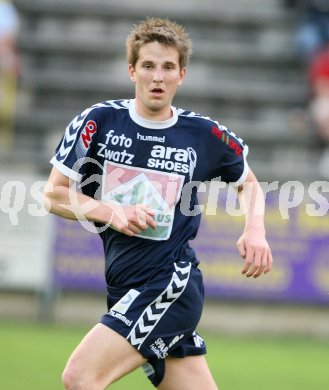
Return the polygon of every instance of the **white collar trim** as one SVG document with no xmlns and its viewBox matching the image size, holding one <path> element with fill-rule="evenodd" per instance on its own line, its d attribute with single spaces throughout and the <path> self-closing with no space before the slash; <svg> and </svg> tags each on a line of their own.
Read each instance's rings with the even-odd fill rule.
<svg viewBox="0 0 329 390">
<path fill-rule="evenodd" d="M 174 126 L 177 122 L 178 118 L 178 114 L 176 108 L 172 106 L 171 107 L 172 112 L 173 116 L 169 119 L 164 121 L 154 121 L 146 119 L 142 117 L 136 112 L 135 105 L 135 99 L 131 99 L 129 103 L 129 113 L 132 120 L 139 125 L 146 128 L 153 129 L 163 129 L 168 128 Z"/>
</svg>

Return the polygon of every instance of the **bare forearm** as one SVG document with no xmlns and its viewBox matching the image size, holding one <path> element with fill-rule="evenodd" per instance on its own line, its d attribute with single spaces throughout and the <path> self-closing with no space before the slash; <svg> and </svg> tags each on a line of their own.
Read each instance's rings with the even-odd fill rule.
<svg viewBox="0 0 329 390">
<path fill-rule="evenodd" d="M 253 173 L 250 173 L 247 180 L 242 187 L 240 187 L 238 192 L 239 196 L 240 205 L 244 211 L 245 217 L 245 229 L 254 228 L 265 232 L 264 220 L 265 210 L 265 204 L 264 195 L 261 187 Z"/>
<path fill-rule="evenodd" d="M 241 257 L 245 260 L 245 264 L 241 272 L 248 277 L 252 276 L 256 278 L 269 272 L 272 266 L 273 259 L 272 258 L 271 250 L 265 236 L 264 216 L 265 212 L 265 201 L 263 192 L 260 185 L 252 171 L 250 171 L 245 182 L 239 189 L 239 197 L 241 205 L 244 209 L 245 213 L 245 227 L 242 235 L 237 242 L 237 246 Z"/>
<path fill-rule="evenodd" d="M 47 209 L 52 213 L 68 219 L 77 220 L 86 219 L 93 222 L 107 223 L 111 219 L 113 212 L 110 206 L 81 193 L 64 186 L 56 186 L 52 191 L 46 190 L 44 194 L 44 202 Z"/>
</svg>

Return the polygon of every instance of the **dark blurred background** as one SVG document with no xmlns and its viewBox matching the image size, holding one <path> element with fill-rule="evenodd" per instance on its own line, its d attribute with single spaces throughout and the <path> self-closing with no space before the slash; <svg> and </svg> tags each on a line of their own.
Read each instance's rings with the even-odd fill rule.
<svg viewBox="0 0 329 390">
<path fill-rule="evenodd" d="M 301 62 L 294 43 L 294 35 L 298 18 L 296 10 L 286 7 L 281 0 L 253 1 L 236 0 L 206 1 L 200 3 L 186 0 L 165 2 L 161 5 L 143 1 L 131 1 L 116 2 L 101 0 L 91 1 L 75 0 L 70 1 L 32 0 L 27 2 L 16 0 L 15 4 L 20 20 L 17 45 L 20 56 L 20 64 L 15 121 L 12 138 L 17 153 L 6 155 L 6 161 L 11 157 L 10 163 L 28 163 L 40 172 L 49 171 L 48 160 L 64 128 L 74 115 L 93 103 L 114 98 L 126 98 L 132 96 L 133 88 L 128 77 L 124 46 L 126 36 L 133 24 L 147 16 L 169 17 L 184 25 L 191 34 L 194 44 L 194 52 L 185 83 L 174 102 L 178 106 L 187 107 L 217 119 L 246 139 L 252 150 L 250 161 L 260 179 L 296 179 L 296 165 L 299 179 L 312 180 L 316 171 L 316 143 L 313 136 L 303 125 L 299 109 L 304 107 L 308 93 Z"/>
</svg>

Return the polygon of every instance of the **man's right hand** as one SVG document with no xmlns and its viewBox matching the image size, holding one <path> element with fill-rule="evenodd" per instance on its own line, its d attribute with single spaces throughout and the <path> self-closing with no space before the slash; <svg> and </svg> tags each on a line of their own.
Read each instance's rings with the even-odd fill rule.
<svg viewBox="0 0 329 390">
<path fill-rule="evenodd" d="M 133 236 L 142 232 L 150 227 L 154 229 L 157 227 L 156 223 L 154 219 L 155 212 L 149 207 L 145 205 L 141 204 L 125 206 L 111 203 L 110 206 L 113 212 L 112 216 L 109 222 L 110 226 L 114 229 L 128 236 Z"/>
</svg>

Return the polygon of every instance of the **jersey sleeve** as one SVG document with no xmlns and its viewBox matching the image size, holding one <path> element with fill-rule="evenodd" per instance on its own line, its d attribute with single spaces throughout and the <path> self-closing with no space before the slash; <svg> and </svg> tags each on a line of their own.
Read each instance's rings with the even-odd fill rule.
<svg viewBox="0 0 329 390">
<path fill-rule="evenodd" d="M 88 167 L 87 161 L 91 159 L 94 155 L 95 145 L 97 137 L 97 130 L 100 124 L 99 111 L 94 106 L 87 109 L 79 115 L 74 118 L 71 123 L 67 126 L 62 139 L 56 149 L 55 155 L 50 162 L 56 169 L 66 176 L 76 181 L 81 182 L 84 175 Z"/>
<path fill-rule="evenodd" d="M 210 173 L 208 180 L 216 179 L 217 178 L 227 183 L 237 186 L 243 183 L 247 176 L 249 169 L 246 158 L 248 154 L 248 147 L 241 138 L 223 126 L 218 125 L 214 125 L 211 130 L 212 144 L 210 151 L 210 162 L 211 166 Z"/>
</svg>

